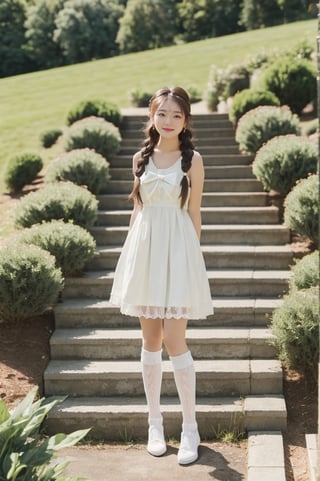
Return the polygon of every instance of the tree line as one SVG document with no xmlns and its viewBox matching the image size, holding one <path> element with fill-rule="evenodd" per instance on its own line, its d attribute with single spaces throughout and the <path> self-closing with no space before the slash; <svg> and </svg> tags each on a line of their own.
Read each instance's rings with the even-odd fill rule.
<svg viewBox="0 0 320 481">
<path fill-rule="evenodd" d="M 156 48 L 254 29 L 315 17 L 317 13 L 316 3 L 308 0 L 221 0 L 0 0 L 0 77 L 4 77 L 28 72 L 134 52 Z"/>
</svg>

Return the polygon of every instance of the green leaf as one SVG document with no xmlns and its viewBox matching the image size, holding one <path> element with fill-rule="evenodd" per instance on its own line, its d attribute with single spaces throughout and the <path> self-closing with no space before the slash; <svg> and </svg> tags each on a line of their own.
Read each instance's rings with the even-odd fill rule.
<svg viewBox="0 0 320 481">
<path fill-rule="evenodd" d="M 9 410 L 8 409 L 6 405 L 3 400 L 0 400 L 0 425 L 7 420 L 10 416 Z"/>
</svg>

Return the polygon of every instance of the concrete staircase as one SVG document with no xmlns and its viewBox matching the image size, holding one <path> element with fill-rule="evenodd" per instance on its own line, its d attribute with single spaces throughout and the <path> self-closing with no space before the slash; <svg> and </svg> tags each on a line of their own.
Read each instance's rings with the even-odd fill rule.
<svg viewBox="0 0 320 481">
<path fill-rule="evenodd" d="M 226 115 L 194 115 L 193 125 L 197 148 L 203 155 L 206 174 L 202 208 L 203 228 L 201 242 L 212 291 L 215 314 L 206 320 L 190 321 L 187 335 L 190 348 L 194 356 L 197 375 L 197 417 L 202 437 L 211 437 L 221 429 L 280 430 L 286 426 L 286 410 L 282 390 L 282 370 L 273 348 L 268 342 L 271 337 L 267 317 L 281 301 L 280 297 L 287 289 L 292 253 L 288 245 L 289 233 L 287 228 L 279 224 L 277 208 L 267 205 L 267 197 L 251 170 L 252 157 L 240 154 L 234 139 L 234 131 Z M 69 395 L 67 399 L 52 411 L 47 421 L 47 427 L 50 432 L 69 431 L 92 426 L 91 437 L 109 440 L 146 439 L 147 430 L 147 415 L 140 366 L 141 335 L 138 320 L 121 315 L 108 301 L 116 263 L 127 232 L 131 206 L 126 197 L 131 189 L 131 156 L 139 147 L 139 140 L 145 116 L 128 116 L 124 119 L 122 131 L 123 139 L 120 154 L 111 161 L 111 181 L 108 195 L 99 196 L 100 208 L 98 220 L 92 232 L 97 241 L 97 255 L 83 276 L 66 280 L 62 303 L 55 307 L 56 329 L 51 339 L 51 360 L 44 374 L 45 395 Z M 178 437 L 181 429 L 181 415 L 170 363 L 165 355 L 162 394 L 162 401 L 167 435 Z"/>
</svg>

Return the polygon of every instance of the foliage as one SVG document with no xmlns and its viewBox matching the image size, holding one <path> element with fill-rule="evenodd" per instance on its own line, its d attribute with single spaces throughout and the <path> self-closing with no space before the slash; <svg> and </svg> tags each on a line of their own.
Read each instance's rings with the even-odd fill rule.
<svg viewBox="0 0 320 481">
<path fill-rule="evenodd" d="M 288 105 L 291 110 L 295 113 L 300 114 L 305 106 L 316 98 L 317 91 L 316 74 L 316 69 L 311 62 L 305 59 L 299 60 L 290 55 L 286 55 L 281 57 L 266 69 L 262 77 L 261 82 L 265 89 L 271 91 L 279 98 L 281 105 Z"/>
<path fill-rule="evenodd" d="M 119 127 L 121 123 L 122 117 L 120 111 L 116 105 L 110 102 L 106 102 L 102 100 L 94 99 L 96 100 L 86 100 L 82 101 L 72 108 L 69 112 L 67 116 L 67 124 L 70 125 L 76 121 L 80 120 L 84 118 L 92 116 L 101 117 Z"/>
<path fill-rule="evenodd" d="M 13 411 L 9 412 L 3 400 L 0 400 L 0 479 L 11 481 L 76 481 L 80 479 L 62 476 L 68 463 L 54 463 L 53 458 L 57 450 L 73 446 L 86 436 L 89 430 L 80 430 L 67 435 L 61 434 L 44 438 L 40 436 L 39 431 L 42 423 L 52 408 L 63 399 L 53 397 L 36 400 L 37 394 L 37 388 L 33 388 Z"/>
<path fill-rule="evenodd" d="M 120 53 L 136 52 L 161 47 L 172 44 L 176 33 L 176 25 L 177 9 L 175 0 L 128 0 L 124 15 L 120 21 L 120 26 L 116 40 L 119 45 Z"/>
<path fill-rule="evenodd" d="M 303 59 L 310 60 L 312 59 L 312 55 L 315 49 L 313 45 L 314 44 L 312 44 L 306 40 L 301 40 L 303 41 L 299 42 L 286 52 L 290 55 L 297 59 Z"/>
<path fill-rule="evenodd" d="M 40 138 L 41 143 L 44 148 L 49 148 L 56 143 L 57 140 L 62 134 L 63 133 L 61 129 L 50 129 L 41 133 Z"/>
<path fill-rule="evenodd" d="M 117 0 L 67 0 L 57 15 L 55 20 L 56 28 L 54 32 L 54 41 L 60 46 L 67 61 L 72 63 L 113 56 L 117 53 L 117 46 L 115 42 L 118 29 L 118 22 L 123 13 L 123 8 Z"/>
<path fill-rule="evenodd" d="M 253 163 L 253 174 L 260 180 L 267 191 L 274 190 L 280 194 L 287 195 L 295 184 L 297 180 L 307 177 L 310 173 L 315 173 L 317 168 L 318 154 L 316 146 L 314 143 L 304 138 L 291 135 L 274 137 L 259 149 Z"/>
<path fill-rule="evenodd" d="M 244 26 L 247 30 L 262 28 L 288 22 L 296 21 L 300 19 L 307 18 L 308 16 L 305 0 L 261 0 L 258 2 L 254 0 L 243 0 L 242 9 L 240 17 L 240 24 Z"/>
<path fill-rule="evenodd" d="M 0 56 L 1 60 L 0 65 L 0 77 L 4 77 L 25 72 L 25 71 L 32 70 L 31 65 L 28 65 L 28 58 L 23 47 L 24 41 L 25 29 L 24 24 L 26 16 L 25 7 L 25 2 L 22 0 L 1 0 L 0 5 L 0 36 L 1 40 L 0 45 Z"/>
<path fill-rule="evenodd" d="M 238 120 L 248 111 L 259 106 L 268 105 L 279 106 L 280 104 L 279 100 L 272 92 L 268 91 L 264 91 L 252 89 L 244 89 L 236 94 L 233 99 L 231 107 L 229 111 L 229 117 L 231 121 L 235 124 L 237 124 Z"/>
<path fill-rule="evenodd" d="M 229 97 L 234 95 L 241 90 L 249 88 L 249 72 L 246 65 L 239 64 L 237 65 L 230 65 L 224 69 L 220 69 L 213 65 L 211 66 L 210 77 L 207 90 L 207 98 L 208 106 L 212 111 L 216 110 L 218 104 L 221 100 L 225 100 Z"/>
<path fill-rule="evenodd" d="M 76 224 L 87 228 L 93 225 L 97 217 L 98 203 L 94 195 L 87 190 L 70 182 L 58 182 L 60 183 L 48 184 L 43 188 L 35 192 L 30 193 L 21 200 L 16 209 L 16 213 L 15 222 L 17 226 L 24 227 L 29 227 L 44 221 L 47 222 L 56 219 L 61 219 L 67 222 L 72 221 Z"/>
<path fill-rule="evenodd" d="M 91 193 L 98 194 L 102 191 L 106 190 L 110 177 L 109 172 L 109 164 L 104 157 L 92 150 L 88 149 L 78 149 L 62 154 L 49 164 L 46 174 L 46 181 L 50 182 L 63 181 L 70 181 L 81 186 L 86 186 Z"/>
<path fill-rule="evenodd" d="M 319 259 L 319 251 L 315 249 L 315 251 L 305 256 L 301 259 L 297 261 L 295 265 L 292 268 L 292 273 L 293 275 L 290 281 L 292 289 L 307 289 L 311 287 L 315 287 L 319 286 L 320 282 Z"/>
<path fill-rule="evenodd" d="M 50 68 L 63 65 L 64 61 L 62 51 L 59 45 L 54 41 L 55 19 L 59 11 L 63 8 L 64 0 L 37 0 L 27 8 L 25 25 L 26 31 L 25 35 L 26 41 L 25 47 L 30 57 L 34 62 L 38 68 Z"/>
<path fill-rule="evenodd" d="M 282 305 L 274 310 L 272 317 L 272 330 L 275 337 L 273 343 L 279 351 L 279 356 L 281 360 L 287 364 L 289 368 L 313 378 L 315 381 L 319 357 L 319 293 L 318 288 L 310 288 L 305 290 L 293 290 L 285 297 Z"/>
<path fill-rule="evenodd" d="M 9 246 L 0 250 L 0 317 L 3 321 L 10 322 L 14 322 L 21 321 L 29 317 L 42 314 L 48 307 L 55 303 L 62 286 L 62 275 L 60 269 L 55 267 L 55 259 L 49 253 L 38 247 L 34 246 L 22 246 L 18 243 L 14 243 Z"/>
<path fill-rule="evenodd" d="M 27 245 L 35 245 L 47 251 L 56 258 L 56 267 L 60 267 L 64 276 L 69 276 L 82 270 L 85 265 L 94 257 L 96 244 L 91 234 L 80 226 L 56 220 L 33 226 L 29 229 L 24 229 L 17 240 Z"/>
<path fill-rule="evenodd" d="M 241 0 L 182 0 L 178 5 L 179 21 L 181 25 L 180 31 L 180 35 L 183 40 L 187 42 L 233 33 L 239 30 L 238 20 L 240 14 Z"/>
<path fill-rule="evenodd" d="M 284 213 L 284 221 L 287 226 L 302 237 L 302 238 L 311 240 L 316 245 L 318 245 L 319 239 L 319 200 L 318 195 L 319 175 L 313 175 L 300 181 L 287 196 L 284 203 L 285 208 Z"/>
<path fill-rule="evenodd" d="M 150 100 L 153 95 L 153 93 L 149 92 L 144 92 L 138 89 L 134 89 L 129 92 L 129 96 L 130 102 L 133 106 L 138 107 L 148 107 L 149 105 Z"/>
<path fill-rule="evenodd" d="M 272 138 L 277 136 L 291 134 L 300 135 L 301 131 L 298 117 L 291 112 L 287 107 L 265 106 L 261 106 L 249 111 L 241 117 L 237 125 L 236 134 L 236 141 L 239 143 L 241 151 L 254 154 L 257 152 L 262 145 Z"/>
<path fill-rule="evenodd" d="M 85 118 L 74 123 L 70 126 L 64 137 L 64 147 L 66 151 L 85 148 L 93 149 L 107 159 L 117 153 L 119 149 L 121 140 L 121 136 L 118 128 L 111 123 L 99 117 L 92 116 Z"/>
<path fill-rule="evenodd" d="M 26 185 L 32 182 L 43 167 L 43 163 L 42 159 L 38 154 L 32 153 L 22 153 L 24 154 L 19 154 L 9 160 L 9 164 L 6 173 L 5 180 L 6 185 L 12 193 L 20 190 Z"/>
<path fill-rule="evenodd" d="M 310 136 L 316 133 L 317 132 L 319 132 L 319 118 L 312 120 L 308 125 L 304 127 L 304 131 L 305 135 Z"/>
</svg>

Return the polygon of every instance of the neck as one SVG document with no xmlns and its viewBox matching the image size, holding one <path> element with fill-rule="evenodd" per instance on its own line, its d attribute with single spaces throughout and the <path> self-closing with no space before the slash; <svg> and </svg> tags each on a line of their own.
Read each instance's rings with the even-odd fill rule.
<svg viewBox="0 0 320 481">
<path fill-rule="evenodd" d="M 180 150 L 180 145 L 179 140 L 178 138 L 170 139 L 165 139 L 161 137 L 160 136 L 158 143 L 157 142 L 157 147 L 159 150 L 166 151 L 175 151 Z"/>
</svg>

